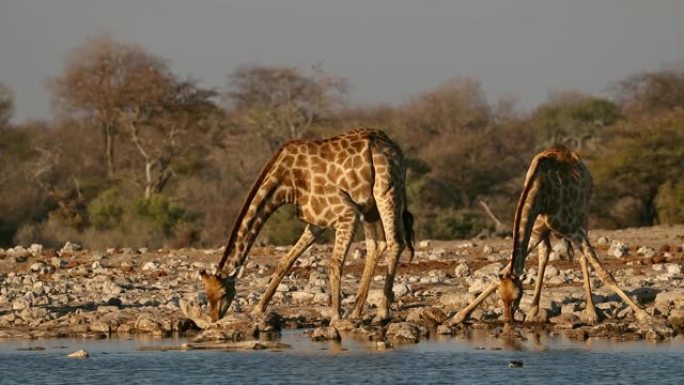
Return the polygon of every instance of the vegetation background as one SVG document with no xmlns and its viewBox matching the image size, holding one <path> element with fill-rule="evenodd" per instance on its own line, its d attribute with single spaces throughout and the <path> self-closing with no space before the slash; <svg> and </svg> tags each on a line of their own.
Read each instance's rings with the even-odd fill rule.
<svg viewBox="0 0 684 385">
<path fill-rule="evenodd" d="M 62 73 L 48 83 L 56 113 L 54 120 L 11 124 L 13 92 L 0 83 L 0 246 L 37 243 L 55 247 L 72 240 L 91 248 L 220 246 L 254 178 L 272 153 L 287 140 L 330 136 L 356 127 L 382 128 L 401 145 L 409 162 L 407 189 L 410 209 L 415 213 L 417 238 L 454 239 L 501 231 L 510 223 L 529 161 L 534 153 L 553 143 L 563 143 L 581 153 L 596 181 L 590 227 L 615 228 L 684 222 L 684 68 L 638 73 L 608 86 L 613 97 L 603 99 L 569 90 L 551 94 L 546 102 L 527 112 L 518 109 L 514 99 L 487 100 L 477 79 L 458 78 L 413 97 L 410 102 L 400 106 L 376 105 L 350 107 L 346 103 L 347 81 L 316 66 L 310 69 L 251 64 L 227 74 L 226 83 L 211 89 L 201 87 L 197 81 L 173 74 L 170 63 L 138 46 L 103 35 L 87 41 L 68 55 Z M 282 208 L 271 219 L 259 238 L 262 243 L 290 244 L 303 230 L 292 209 Z M 504 223 L 499 226 L 486 214 L 483 203 Z"/>
</svg>

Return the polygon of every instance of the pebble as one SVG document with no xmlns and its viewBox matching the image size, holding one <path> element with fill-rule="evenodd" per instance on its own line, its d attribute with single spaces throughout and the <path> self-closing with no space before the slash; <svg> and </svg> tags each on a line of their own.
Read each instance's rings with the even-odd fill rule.
<svg viewBox="0 0 684 385">
<path fill-rule="evenodd" d="M 82 349 L 77 351 L 76 351 L 67 355 L 67 357 L 72 358 L 85 358 L 89 357 L 89 353 L 86 351 Z"/>
<path fill-rule="evenodd" d="M 523 367 L 523 361 L 517 360 L 511 360 L 510 362 L 509 360 L 508 367 L 511 368 L 518 368 Z"/>
</svg>

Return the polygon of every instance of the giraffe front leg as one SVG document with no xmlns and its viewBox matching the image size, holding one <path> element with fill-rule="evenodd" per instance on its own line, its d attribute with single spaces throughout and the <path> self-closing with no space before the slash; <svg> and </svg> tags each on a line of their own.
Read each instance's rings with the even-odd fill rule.
<svg viewBox="0 0 684 385">
<path fill-rule="evenodd" d="M 538 248 L 538 256 L 539 262 L 537 278 L 535 284 L 534 293 L 531 306 L 526 315 L 525 321 L 529 322 L 547 322 L 547 315 L 546 311 L 540 311 L 539 307 L 544 276 L 550 252 L 550 242 L 548 236 L 544 236 Z"/>
<path fill-rule="evenodd" d="M 580 319 L 583 323 L 590 325 L 594 325 L 598 323 L 600 319 L 596 311 L 593 301 L 591 293 L 591 286 L 586 256 L 582 255 L 580 257 L 580 263 L 583 275 L 584 286 L 586 302 L 586 308 L 582 312 Z"/>
<path fill-rule="evenodd" d="M 268 287 L 262 296 L 259 302 L 253 309 L 251 314 L 255 317 L 261 316 L 265 311 L 279 284 L 297 259 L 305 250 L 311 246 L 322 232 L 322 229 L 309 225 L 307 225 L 303 233 L 287 255 L 281 259 L 277 268 L 272 276 Z"/>
<path fill-rule="evenodd" d="M 371 281 L 376 265 L 386 246 L 384 242 L 378 241 L 378 237 L 382 237 L 382 226 L 380 222 L 370 223 L 364 222 L 365 241 L 367 253 L 365 264 L 359 286 L 355 304 L 349 318 L 354 319 L 360 318 L 362 312 L 367 298 Z"/>
<path fill-rule="evenodd" d="M 349 214 L 338 219 L 338 225 L 336 230 L 335 241 L 331 260 L 329 266 L 329 279 L 331 291 L 331 324 L 338 322 L 341 318 L 341 289 L 340 291 L 342 267 L 348 251 L 354 236 L 357 216 L 351 208 Z"/>
</svg>

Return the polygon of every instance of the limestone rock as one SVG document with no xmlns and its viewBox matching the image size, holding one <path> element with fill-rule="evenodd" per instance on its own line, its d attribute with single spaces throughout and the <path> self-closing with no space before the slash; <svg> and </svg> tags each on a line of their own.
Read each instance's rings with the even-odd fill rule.
<svg viewBox="0 0 684 385">
<path fill-rule="evenodd" d="M 647 258 L 651 258 L 657 255 L 657 253 L 655 249 L 651 247 L 647 246 L 642 246 L 637 250 L 637 254 L 643 256 Z"/>
<path fill-rule="evenodd" d="M 60 254 L 65 253 L 72 253 L 78 251 L 79 251 L 83 248 L 80 244 L 74 243 L 67 241 L 64 245 L 60 251 Z"/>
<path fill-rule="evenodd" d="M 473 275 L 481 277 L 486 276 L 498 276 L 499 273 L 503 267 L 504 267 L 502 263 L 498 262 L 496 262 L 487 265 L 475 271 Z"/>
<path fill-rule="evenodd" d="M 89 357 L 89 353 L 86 351 L 82 349 L 75 352 L 68 354 L 68 356 L 66 357 L 73 358 L 85 358 Z"/>
<path fill-rule="evenodd" d="M 293 301 L 294 302 L 300 304 L 310 304 L 314 298 L 315 294 L 303 291 L 296 291 L 291 293 L 291 297 Z"/>
<path fill-rule="evenodd" d="M 408 284 L 402 283 L 398 283 L 393 286 L 393 290 L 394 298 L 396 299 L 404 296 L 411 293 L 411 288 Z"/>
<path fill-rule="evenodd" d="M 422 333 L 419 325 L 413 323 L 407 322 L 399 322 L 397 323 L 393 323 L 389 325 L 386 334 L 386 338 L 401 342 L 415 343 L 419 342 Z"/>
<path fill-rule="evenodd" d="M 156 270 L 160 267 L 159 263 L 158 263 L 154 261 L 147 261 L 142 267 L 142 271 L 152 271 Z"/>
<path fill-rule="evenodd" d="M 629 255 L 629 247 L 623 242 L 617 240 L 613 240 L 607 253 L 611 256 L 612 256 L 616 258 L 621 258 Z"/>
<path fill-rule="evenodd" d="M 464 262 L 459 264 L 458 264 L 454 270 L 454 276 L 457 277 L 465 277 L 469 275 L 470 270 L 468 265 Z"/>
<path fill-rule="evenodd" d="M 310 337 L 314 341 L 327 341 L 329 340 L 340 341 L 341 337 L 339 331 L 335 327 L 329 326 L 322 326 L 315 329 Z"/>
</svg>

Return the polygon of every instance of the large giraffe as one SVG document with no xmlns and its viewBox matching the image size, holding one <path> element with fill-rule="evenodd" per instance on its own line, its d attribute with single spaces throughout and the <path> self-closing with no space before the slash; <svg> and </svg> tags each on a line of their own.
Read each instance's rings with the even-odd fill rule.
<svg viewBox="0 0 684 385">
<path fill-rule="evenodd" d="M 467 307 L 452 317 L 452 323 L 459 323 L 466 319 L 475 308 L 498 288 L 500 297 L 504 305 L 504 320 L 511 324 L 523 293 L 520 278 L 524 272 L 525 260 L 531 249 L 538 245 L 539 267 L 531 307 L 526 316 L 526 321 L 541 321 L 539 305 L 544 275 L 550 251 L 550 238 L 552 234 L 573 245 L 581 251 L 580 263 L 583 274 L 586 307 L 582 314 L 582 321 L 589 324 L 596 324 L 599 319 L 592 300 L 587 259 L 604 285 L 619 295 L 633 310 L 638 320 L 643 321 L 649 319 L 647 313 L 636 305 L 619 287 L 613 277 L 599 261 L 593 248 L 588 239 L 588 211 L 591 192 L 593 185 L 590 173 L 577 154 L 561 145 L 555 145 L 535 155 L 527 173 L 523 189 L 516 208 L 513 230 L 513 250 L 511 263 L 502 270 L 499 282 L 494 282 Z"/>
<path fill-rule="evenodd" d="M 404 158 L 399 148 L 384 132 L 376 130 L 355 130 L 342 135 L 322 140 L 297 140 L 286 143 L 275 154 L 261 172 L 250 191 L 235 221 L 216 274 L 201 273 L 207 294 L 212 322 L 216 321 L 224 315 L 235 296 L 235 280 L 260 229 L 271 214 L 282 204 L 294 204 L 299 218 L 307 223 L 304 232 L 290 251 L 280 261 L 265 292 L 252 313 L 256 315 L 263 313 L 282 279 L 298 257 L 312 244 L 325 228 L 335 229 L 335 241 L 329 268 L 329 275 L 332 300 L 332 322 L 340 320 L 340 280 L 342 267 L 359 219 L 363 224 L 366 241 L 367 257 L 351 318 L 359 318 L 366 300 L 372 275 L 381 254 L 386 250 L 388 267 L 382 304 L 377 311 L 376 318 L 383 319 L 389 316 L 393 283 L 400 254 L 407 245 L 413 258 L 413 218 L 406 208 Z M 227 261 L 229 275 L 220 273 Z"/>
</svg>

